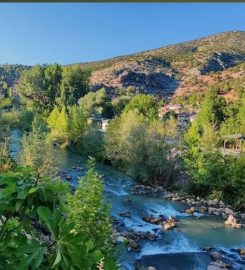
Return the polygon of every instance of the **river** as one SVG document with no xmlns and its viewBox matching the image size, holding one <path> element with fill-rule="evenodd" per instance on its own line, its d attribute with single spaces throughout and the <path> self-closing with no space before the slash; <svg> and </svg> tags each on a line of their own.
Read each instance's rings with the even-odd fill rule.
<svg viewBox="0 0 245 270">
<path fill-rule="evenodd" d="M 245 262 L 242 260 L 234 248 L 245 248 L 245 229 L 234 229 L 225 227 L 222 218 L 211 216 L 198 215 L 192 216 L 185 214 L 183 210 L 187 209 L 188 205 L 178 202 L 173 202 L 163 199 L 163 194 L 157 197 L 153 194 L 141 195 L 132 194 L 131 189 L 135 184 L 134 180 L 117 170 L 109 166 L 97 164 L 96 168 L 103 177 L 104 181 L 104 199 L 111 204 L 111 213 L 116 222 L 118 231 L 151 232 L 157 236 L 156 242 L 144 239 L 139 241 L 140 248 L 136 251 L 134 250 L 128 251 L 128 246 L 120 242 L 117 245 L 117 258 L 123 270 L 130 270 L 135 269 L 134 262 L 138 261 L 146 266 L 153 266 L 160 270 L 206 270 L 210 262 L 210 255 L 202 248 L 209 247 L 215 247 L 221 254 L 225 254 L 225 260 L 233 263 L 233 269 L 245 270 Z M 84 175 L 86 168 L 86 160 L 82 157 L 70 151 L 59 149 L 57 153 L 57 160 L 59 169 L 65 174 L 69 174 L 72 178 L 69 182 L 71 186 L 76 187 L 78 178 Z M 165 218 L 171 215 L 179 220 L 177 228 L 169 231 L 163 231 L 160 225 L 154 225 L 143 221 L 141 217 L 152 215 L 157 216 L 162 214 Z M 20 151 L 19 139 L 18 132 L 13 131 L 11 137 L 11 150 L 14 155 Z M 118 214 L 121 212 L 129 212 L 131 217 L 123 217 Z M 131 203 L 124 203 L 127 201 Z"/>
</svg>

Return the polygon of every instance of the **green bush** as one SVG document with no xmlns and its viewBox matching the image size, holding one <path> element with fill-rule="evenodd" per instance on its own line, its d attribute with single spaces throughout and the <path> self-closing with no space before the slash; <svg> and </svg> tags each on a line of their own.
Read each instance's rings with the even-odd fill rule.
<svg viewBox="0 0 245 270">
<path fill-rule="evenodd" d="M 104 225 L 102 232 L 106 232 L 111 230 L 111 224 L 106 212 L 101 207 L 101 185 L 92 168 L 86 176 L 84 182 L 92 184 L 89 190 L 81 185 L 75 195 L 70 195 L 68 185 L 62 181 L 45 178 L 40 181 L 37 173 L 30 168 L 18 167 L 15 171 L 10 171 L 0 175 L 0 262 L 1 260 L 0 269 L 7 269 L 12 270 L 16 269 L 25 270 L 33 269 L 80 270 L 88 270 L 95 269 L 96 265 L 104 258 L 105 263 L 103 268 L 110 270 L 115 268 L 113 256 L 107 256 L 106 249 L 106 243 L 109 243 L 108 233 L 99 235 L 98 230 L 93 231 L 92 225 L 97 225 L 92 221 L 94 213 L 98 214 L 97 218 L 104 216 L 104 221 L 109 220 Z M 78 230 L 81 224 L 86 224 L 86 232 L 89 231 L 98 233 L 96 240 L 100 241 L 100 249 L 92 236 L 87 234 L 84 230 Z M 76 218 L 69 219 L 77 209 L 78 209 Z M 68 202 L 73 200 L 75 206 Z M 81 194 L 85 194 L 85 197 L 80 197 Z M 82 212 L 85 206 L 86 211 Z M 92 186 L 95 191 L 91 191 Z"/>
</svg>

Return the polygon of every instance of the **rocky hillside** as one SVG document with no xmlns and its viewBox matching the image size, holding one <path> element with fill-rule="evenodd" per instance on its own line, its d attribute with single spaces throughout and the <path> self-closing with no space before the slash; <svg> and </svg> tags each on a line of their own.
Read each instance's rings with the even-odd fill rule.
<svg viewBox="0 0 245 270">
<path fill-rule="evenodd" d="M 90 69 L 92 73 L 90 80 L 90 88 L 94 90 L 104 87 L 113 95 L 117 95 L 125 91 L 133 93 L 143 92 L 168 97 L 172 96 L 177 97 L 188 95 L 192 93 L 200 93 L 204 91 L 208 85 L 227 82 L 226 90 L 223 94 L 232 99 L 234 96 L 232 92 L 234 90 L 233 83 L 236 79 L 236 87 L 241 88 L 244 82 L 245 66 L 245 31 L 234 31 L 214 35 L 199 39 L 144 52 L 115 58 L 98 62 L 85 63 L 80 65 L 84 68 Z"/>
</svg>

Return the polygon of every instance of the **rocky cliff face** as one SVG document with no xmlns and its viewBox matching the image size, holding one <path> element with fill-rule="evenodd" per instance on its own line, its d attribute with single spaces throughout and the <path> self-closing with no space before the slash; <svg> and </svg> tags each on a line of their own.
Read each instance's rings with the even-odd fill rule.
<svg viewBox="0 0 245 270">
<path fill-rule="evenodd" d="M 200 71 L 202 75 L 209 74 L 210 72 L 214 72 L 221 71 L 234 66 L 245 61 L 245 54 L 231 54 L 223 52 L 215 52 L 209 57 L 203 67 Z"/>
<path fill-rule="evenodd" d="M 163 96 L 167 96 L 172 95 L 178 86 L 179 82 L 176 78 L 176 73 L 169 66 L 166 62 L 159 60 L 145 59 L 147 60 L 141 60 L 119 63 L 107 68 L 98 70 L 93 72 L 90 81 L 90 86 L 92 90 L 97 90 L 104 87 L 113 94 L 120 94 L 120 90 L 130 91 L 133 93 L 142 93 L 157 94 Z"/>
<path fill-rule="evenodd" d="M 90 86 L 92 90 L 96 90 L 104 86 L 111 95 L 118 95 L 123 91 L 129 91 L 134 94 L 139 92 L 168 97 L 188 94 L 192 92 L 197 92 L 204 91 L 211 81 L 214 74 L 228 70 L 228 77 L 233 78 L 233 74 L 234 70 L 231 68 L 245 63 L 245 32 L 239 31 L 227 32 L 195 40 L 144 52 L 136 54 L 119 57 L 103 61 L 81 64 L 82 68 L 88 68 L 92 70 L 92 74 L 90 80 Z M 197 81 L 202 83 L 194 85 Z"/>
</svg>

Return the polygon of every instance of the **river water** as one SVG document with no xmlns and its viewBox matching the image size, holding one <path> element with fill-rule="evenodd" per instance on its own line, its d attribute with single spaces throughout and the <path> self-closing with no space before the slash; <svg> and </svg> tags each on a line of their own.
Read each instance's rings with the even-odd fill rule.
<svg viewBox="0 0 245 270">
<path fill-rule="evenodd" d="M 228 256 L 232 261 L 233 269 L 245 270 L 245 263 L 233 248 L 245 248 L 245 229 L 235 229 L 224 227 L 224 220 L 218 217 L 197 215 L 195 216 L 190 216 L 182 212 L 189 207 L 181 202 L 173 202 L 165 200 L 162 196 L 157 197 L 153 194 L 141 195 L 132 194 L 130 190 L 135 184 L 134 180 L 130 178 L 121 172 L 109 166 L 97 164 L 96 168 L 103 177 L 104 181 L 104 196 L 106 201 L 110 203 L 112 216 L 117 222 L 120 231 L 152 232 L 157 235 L 157 241 L 152 241 L 143 239 L 139 241 L 140 248 L 136 251 L 128 251 L 128 247 L 123 243 L 117 244 L 117 258 L 123 270 L 130 270 L 135 269 L 134 262 L 138 261 L 147 266 L 153 266 L 160 270 L 206 270 L 211 260 L 209 254 L 202 250 L 206 247 L 214 247 Z M 86 160 L 80 156 L 72 152 L 60 149 L 57 153 L 57 158 L 58 166 L 63 173 L 68 174 L 73 178 L 69 182 L 71 186 L 76 187 L 78 178 L 84 175 L 86 168 Z M 179 220 L 177 228 L 170 231 L 163 231 L 160 225 L 154 225 L 143 221 L 141 217 L 150 215 L 164 215 L 165 218 L 171 215 Z M 11 136 L 11 150 L 14 155 L 20 151 L 19 138 L 18 134 L 15 130 Z M 122 217 L 118 214 L 125 211 L 130 212 L 131 217 Z M 131 200 L 129 204 L 124 203 L 127 200 Z"/>
</svg>

